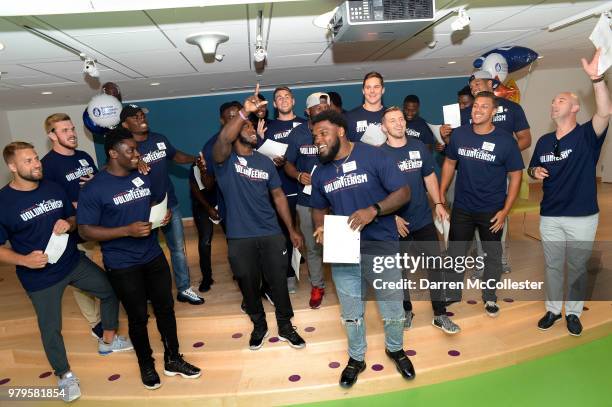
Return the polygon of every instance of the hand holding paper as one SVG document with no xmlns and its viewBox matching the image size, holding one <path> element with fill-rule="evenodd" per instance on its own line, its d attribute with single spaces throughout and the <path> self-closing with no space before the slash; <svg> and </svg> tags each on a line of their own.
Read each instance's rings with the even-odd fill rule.
<svg viewBox="0 0 612 407">
<path fill-rule="evenodd" d="M 300 279 L 299 274 L 301 257 L 302 257 L 300 252 L 295 246 L 293 249 L 291 262 L 294 272 L 295 270 L 296 277 L 299 282 Z"/>
<path fill-rule="evenodd" d="M 285 155 L 288 145 L 283 143 L 281 143 L 268 139 L 256 150 L 273 160 L 277 157 L 281 157 Z"/>
<path fill-rule="evenodd" d="M 152 224 L 152 229 L 158 228 L 163 225 L 163 221 L 167 214 L 167 193 L 162 202 L 152 207 L 150 213 L 149 220 Z"/>
<path fill-rule="evenodd" d="M 444 124 L 450 124 L 452 128 L 456 128 L 461 126 L 461 120 L 459 104 L 457 102 L 456 104 L 446 105 L 443 106 Z"/>
<path fill-rule="evenodd" d="M 44 254 L 48 256 L 48 263 L 55 264 L 61 257 L 65 250 L 67 246 L 69 235 L 66 233 L 59 234 L 52 233 L 50 238 L 45 249 Z"/>
<path fill-rule="evenodd" d="M 352 230 L 349 226 L 347 216 L 325 215 L 324 222 L 323 245 L 323 262 L 328 263 L 343 263 L 360 264 L 360 232 Z"/>
</svg>

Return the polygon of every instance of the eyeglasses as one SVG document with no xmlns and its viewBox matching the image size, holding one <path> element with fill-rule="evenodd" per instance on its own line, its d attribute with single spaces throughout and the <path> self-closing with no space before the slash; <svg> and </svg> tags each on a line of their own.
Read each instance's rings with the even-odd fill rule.
<svg viewBox="0 0 612 407">
<path fill-rule="evenodd" d="M 554 144 L 553 147 L 553 153 L 555 157 L 559 158 L 561 155 L 559 143 L 559 141 L 560 140 L 556 139 Z"/>
</svg>

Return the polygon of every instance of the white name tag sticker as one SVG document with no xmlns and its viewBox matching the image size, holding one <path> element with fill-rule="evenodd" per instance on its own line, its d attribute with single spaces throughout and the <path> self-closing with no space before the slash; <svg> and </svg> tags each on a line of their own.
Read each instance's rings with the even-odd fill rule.
<svg viewBox="0 0 612 407">
<path fill-rule="evenodd" d="M 412 160 L 416 160 L 421 158 L 420 151 L 409 151 L 409 158 Z"/>
<path fill-rule="evenodd" d="M 493 143 L 487 142 L 483 142 L 482 149 L 486 150 L 487 151 L 493 151 L 495 147 L 495 144 Z"/>
<path fill-rule="evenodd" d="M 363 120 L 361 121 L 357 121 L 356 126 L 359 127 L 367 127 L 368 125 L 368 124 L 367 120 Z"/>
<path fill-rule="evenodd" d="M 136 187 L 141 187 L 144 183 L 144 181 L 139 177 L 137 177 L 133 179 L 132 182 Z"/>
<path fill-rule="evenodd" d="M 498 106 L 496 114 L 497 113 L 503 113 L 504 111 L 504 110 L 503 106 Z"/>
<path fill-rule="evenodd" d="M 357 169 L 356 162 L 357 161 L 352 161 L 345 163 L 342 166 L 344 174 L 345 173 L 347 173 L 353 171 Z"/>
<path fill-rule="evenodd" d="M 294 128 L 300 125 L 302 123 L 298 122 L 293 122 L 293 128 Z"/>
<path fill-rule="evenodd" d="M 157 145 L 158 149 L 161 150 L 165 150 L 166 148 L 165 142 L 158 142 Z"/>
<path fill-rule="evenodd" d="M 90 165 L 89 164 L 87 161 L 88 160 L 83 159 L 79 159 L 79 161 L 80 165 L 85 167 Z"/>
</svg>

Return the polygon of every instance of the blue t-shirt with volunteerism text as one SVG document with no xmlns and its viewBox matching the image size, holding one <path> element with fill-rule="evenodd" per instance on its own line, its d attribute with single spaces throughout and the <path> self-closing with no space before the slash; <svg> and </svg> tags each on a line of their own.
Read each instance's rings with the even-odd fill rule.
<svg viewBox="0 0 612 407">
<path fill-rule="evenodd" d="M 157 191 L 149 176 L 140 174 L 136 169 L 126 176 L 117 176 L 110 174 L 107 170 L 103 170 L 84 186 L 81 192 L 77 213 L 77 224 L 82 225 L 90 225 L 111 228 L 126 226 L 139 221 L 149 222 L 150 209 L 153 204 L 163 201 L 167 190 Z M 146 264 L 162 254 L 157 238 L 157 228 L 149 236 L 137 238 L 133 237 L 126 237 L 100 242 L 104 265 L 111 269 L 121 269 Z"/>
<path fill-rule="evenodd" d="M 149 174 L 150 179 L 153 184 L 153 189 L 157 191 L 164 191 L 168 193 L 168 208 L 173 208 L 179 204 L 175 194 L 173 185 L 169 177 L 168 163 L 173 160 L 176 153 L 176 149 L 165 136 L 157 133 L 149 132 L 146 141 L 138 142 L 138 151 L 141 155 L 142 160 L 150 166 L 150 170 Z"/>
<path fill-rule="evenodd" d="M 308 174 L 312 174 L 314 168 L 320 164 L 318 152 L 318 148 L 313 143 L 313 137 L 310 129 L 308 123 L 304 123 L 292 130 L 289 139 L 289 146 L 287 150 L 287 161 L 291 163 L 296 167 L 297 171 Z M 298 189 L 298 197 L 297 204 L 303 206 L 310 207 L 310 194 L 304 193 L 305 185 L 299 184 Z"/>
<path fill-rule="evenodd" d="M 78 202 L 78 198 L 81 187 L 81 177 L 85 177 L 96 174 L 98 170 L 92 157 L 86 152 L 79 150 L 75 150 L 73 155 L 64 155 L 51 150 L 42 158 L 41 162 L 43 166 L 43 175 L 46 180 L 52 181 L 62 186 L 66 192 L 71 202 Z"/>
<path fill-rule="evenodd" d="M 453 206 L 469 212 L 478 213 L 486 213 L 500 211 L 505 203 L 507 192 L 507 173 L 523 169 L 524 165 L 518 145 L 513 136 L 505 130 L 496 128 L 488 134 L 480 135 L 474 132 L 471 125 L 464 125 L 454 130 L 446 150 L 447 158 L 457 161 L 455 196 Z"/>
<path fill-rule="evenodd" d="M 493 123 L 497 129 L 502 129 L 512 134 L 524 130 L 529 129 L 530 127 L 523 109 L 520 105 L 510 100 L 503 98 L 497 98 L 498 108 L 492 120 Z M 471 106 L 460 111 L 462 125 L 470 124 L 472 123 L 471 114 L 472 107 Z"/>
<path fill-rule="evenodd" d="M 381 126 L 382 118 L 385 109 L 383 106 L 380 110 L 373 112 L 366 110 L 362 105 L 344 114 L 345 115 L 348 127 L 348 140 L 355 142 L 359 142 L 370 124 L 371 125 Z"/>
<path fill-rule="evenodd" d="M 21 255 L 27 255 L 34 251 L 45 251 L 52 234 L 56 222 L 61 219 L 66 219 L 75 215 L 75 210 L 64 189 L 54 182 L 43 179 L 39 183 L 38 187 L 31 191 L 19 191 L 7 185 L 0 190 L 0 201 L 4 207 L 0 214 L 0 246 L 10 241 L 12 250 Z M 66 277 L 76 266 L 80 256 L 77 248 L 76 233 L 70 233 L 65 250 L 57 262 L 53 264 L 47 263 L 45 267 L 40 269 L 31 269 L 24 266 L 16 266 L 16 270 L 19 280 L 26 291 L 31 292 L 38 291 L 52 286 Z"/>
<path fill-rule="evenodd" d="M 417 116 L 412 120 L 406 122 L 406 136 L 415 138 L 419 140 L 424 144 L 428 145 L 432 145 L 435 143 L 434 136 L 430 128 L 425 120 L 419 116 Z"/>
<path fill-rule="evenodd" d="M 540 138 L 537 143 L 529 167 L 544 167 L 548 172 L 548 176 L 543 181 L 543 196 L 540 213 L 543 216 L 588 216 L 599 212 L 597 200 L 596 167 L 608 128 L 600 136 L 596 134 L 591 121 L 581 124 L 577 124 L 573 130 L 557 141 L 555 132 L 548 133 Z M 555 143 L 558 143 L 558 157 L 555 156 Z"/>
</svg>

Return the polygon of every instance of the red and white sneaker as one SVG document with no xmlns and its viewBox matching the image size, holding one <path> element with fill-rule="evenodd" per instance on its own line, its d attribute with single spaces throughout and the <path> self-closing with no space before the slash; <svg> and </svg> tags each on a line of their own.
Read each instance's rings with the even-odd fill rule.
<svg viewBox="0 0 612 407">
<path fill-rule="evenodd" d="M 312 309 L 318 309 L 321 305 L 324 294 L 324 288 L 316 287 L 312 287 L 309 305 Z"/>
</svg>

